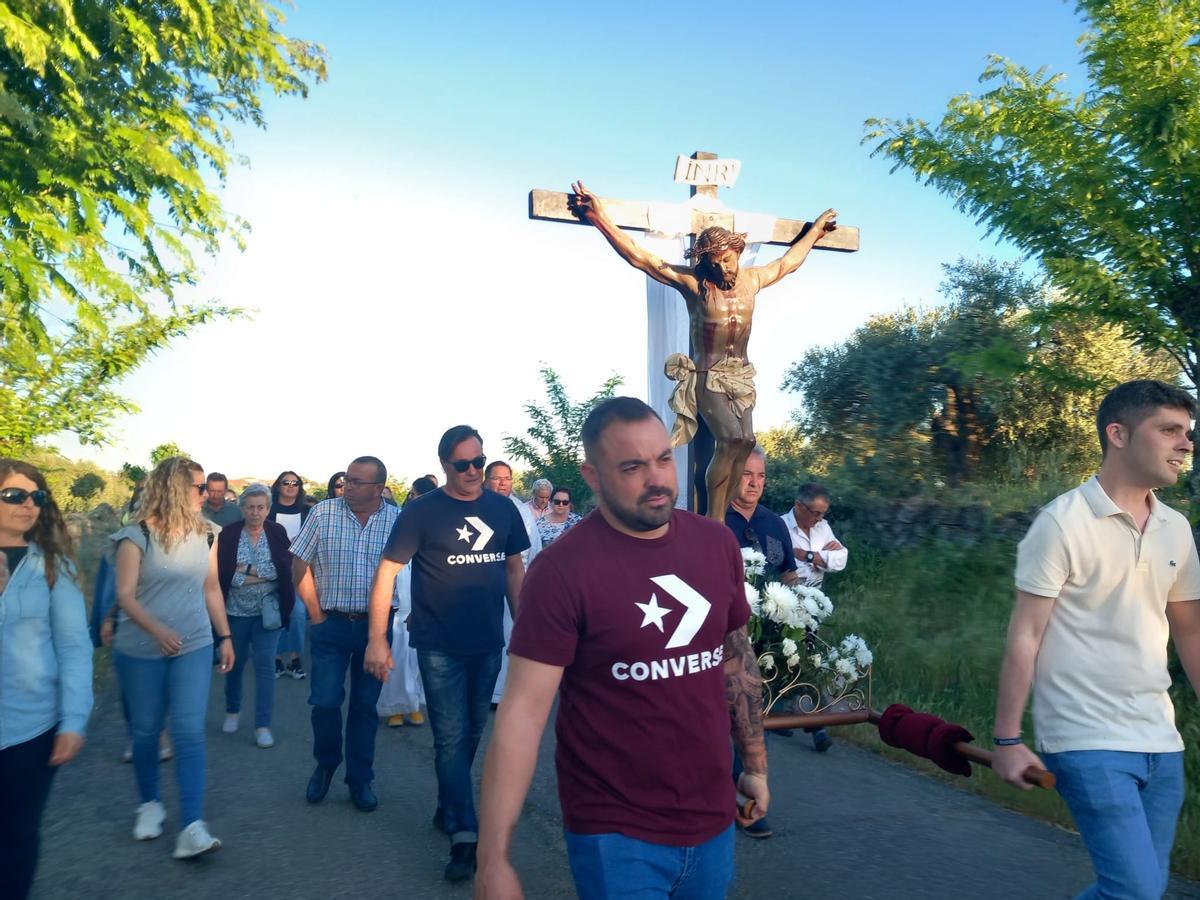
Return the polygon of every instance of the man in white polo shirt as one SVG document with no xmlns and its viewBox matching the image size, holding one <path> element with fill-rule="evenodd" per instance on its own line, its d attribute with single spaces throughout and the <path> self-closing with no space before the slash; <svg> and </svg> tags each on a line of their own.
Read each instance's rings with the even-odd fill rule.
<svg viewBox="0 0 1200 900">
<path fill-rule="evenodd" d="M 1190 453 L 1195 401 L 1184 391 L 1158 381 L 1132 381 L 1116 387 L 1103 399 L 1096 417 L 1103 458 L 1098 475 L 1043 507 L 1018 549 L 1015 608 L 1010 623 L 997 700 L 994 770 L 1004 779 L 1022 788 L 1021 772 L 1040 761 L 1053 773 L 1092 859 L 1098 882 L 1079 897 L 1160 898 L 1167 884 L 1170 854 L 1184 791 L 1183 748 L 1168 692 L 1167 643 L 1171 637 L 1193 687 L 1200 683 L 1200 574 L 1194 535 L 1185 517 L 1156 500 L 1154 489 L 1176 483 Z M 1034 696 L 1033 719 L 1041 761 L 1020 739 L 1021 720 L 1031 684 Z"/>
<path fill-rule="evenodd" d="M 831 495 L 826 487 L 818 483 L 811 482 L 801 485 L 797 492 L 793 508 L 782 517 L 791 537 L 797 564 L 797 574 L 805 585 L 820 588 L 826 572 L 839 572 L 846 568 L 849 552 L 836 538 L 826 518 L 831 502 Z"/>
</svg>

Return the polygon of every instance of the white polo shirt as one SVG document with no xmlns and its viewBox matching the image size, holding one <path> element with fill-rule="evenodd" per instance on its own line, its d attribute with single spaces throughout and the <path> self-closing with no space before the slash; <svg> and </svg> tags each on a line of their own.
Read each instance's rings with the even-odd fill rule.
<svg viewBox="0 0 1200 900">
<path fill-rule="evenodd" d="M 797 564 L 797 574 L 807 586 L 821 587 L 826 572 L 838 572 L 845 569 L 848 561 L 848 550 L 844 548 L 840 550 L 822 550 L 829 542 L 837 540 L 829 523 L 822 518 L 815 523 L 808 533 L 798 525 L 794 507 L 782 517 L 791 537 Z M 821 553 L 827 564 L 827 568 L 823 570 L 805 561 L 805 555 L 809 550 Z"/>
<path fill-rule="evenodd" d="M 1039 597 L 1056 598 L 1036 661 L 1033 688 L 1033 716 L 1039 751 L 1109 750 L 1151 753 L 1181 751 L 1184 744 L 1174 724 L 1174 710 L 1167 692 L 1171 682 L 1167 667 L 1167 603 L 1200 599 L 1200 562 L 1191 528 L 1184 516 L 1154 499 L 1144 532 L 1139 530 L 1132 516 L 1117 507 L 1095 477 L 1042 508 L 1017 550 L 1016 588 Z"/>
</svg>

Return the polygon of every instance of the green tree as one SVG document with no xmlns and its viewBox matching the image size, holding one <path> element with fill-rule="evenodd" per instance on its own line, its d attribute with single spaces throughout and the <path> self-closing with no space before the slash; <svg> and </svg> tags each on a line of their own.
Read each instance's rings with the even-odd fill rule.
<svg viewBox="0 0 1200 900">
<path fill-rule="evenodd" d="M 592 496 L 578 469 L 584 460 L 580 435 L 582 425 L 593 408 L 601 401 L 615 395 L 616 388 L 623 384 L 623 377 L 616 375 L 609 377 L 591 397 L 579 403 L 572 403 L 557 373 L 550 367 L 543 364 L 540 373 L 546 392 L 546 406 L 528 402 L 523 408 L 531 421 L 524 436 L 504 435 L 502 443 L 505 451 L 512 459 L 529 466 L 531 478 L 547 478 L 555 485 L 570 489 L 577 512 L 590 509 Z"/>
<path fill-rule="evenodd" d="M 1064 301 L 1057 311 L 1111 323 L 1146 348 L 1171 353 L 1194 386 L 1200 384 L 1200 194 L 1192 188 L 1200 179 L 1200 43 L 1196 39 L 1200 0 L 1081 0 L 1076 6 L 1091 26 L 1080 40 L 1090 83 L 1086 91 L 1072 96 L 1063 87 L 1064 76 L 1031 70 L 999 56 L 992 57 L 980 80 L 993 86 L 980 96 L 955 96 L 938 126 L 914 119 L 868 119 L 866 140 L 876 142 L 874 150 L 954 199 L 956 206 L 1039 260 Z"/>
<path fill-rule="evenodd" d="M 1100 396 L 1117 382 L 1133 378 L 1156 378 L 1177 383 L 1180 373 L 1176 361 L 1166 352 L 1142 350 L 1113 326 L 1057 310 L 1058 296 L 1014 265 L 962 260 L 946 267 L 941 291 L 950 303 L 929 311 L 909 309 L 872 318 L 838 346 L 813 349 L 786 373 L 783 387 L 803 394 L 802 432 L 810 438 L 809 459 L 828 470 L 831 459 L 848 468 L 856 482 L 886 492 L 908 492 L 934 475 L 957 485 L 984 477 L 1026 479 L 1048 466 L 1082 475 L 1095 466 L 1097 446 L 1093 422 Z"/>
<path fill-rule="evenodd" d="M 155 447 L 151 450 L 149 455 L 152 468 L 167 459 L 178 456 L 189 457 L 191 456 L 181 449 L 178 444 L 171 442 L 166 442 Z"/>
<path fill-rule="evenodd" d="M 73 481 L 70 488 L 70 495 L 82 501 L 85 505 L 103 490 L 106 484 L 105 479 L 92 470 L 79 475 Z"/>
<path fill-rule="evenodd" d="M 84 443 L 101 443 L 113 418 L 133 408 L 114 388 L 152 352 L 206 320 L 234 312 L 220 306 L 175 305 L 176 290 L 196 282 L 195 250 L 214 254 L 226 237 L 240 243 L 244 224 L 224 212 L 217 192 L 233 160 L 232 128 L 241 124 L 264 125 L 260 93 L 307 94 L 307 82 L 325 76 L 324 51 L 316 45 L 284 36 L 280 11 L 262 0 L 174 0 L 170 2 L 115 3 L 110 0 L 12 0 L 0 5 L 0 207 L 0 374 L 0 450 L 11 452 L 61 430 L 73 431 Z"/>
</svg>

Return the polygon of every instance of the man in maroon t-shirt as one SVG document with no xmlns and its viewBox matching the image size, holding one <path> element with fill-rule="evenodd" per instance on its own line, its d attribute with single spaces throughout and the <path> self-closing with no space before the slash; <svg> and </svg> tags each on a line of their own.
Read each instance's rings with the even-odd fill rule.
<svg viewBox="0 0 1200 900">
<path fill-rule="evenodd" d="M 555 696 L 561 690 L 556 726 L 556 763 L 569 860 L 579 895 L 586 899 L 644 892 L 701 898 L 722 898 L 732 876 L 735 793 L 730 777 L 732 736 L 746 763 L 738 788 L 756 803 L 745 825 L 765 814 L 769 803 L 762 725 L 761 679 L 745 626 L 749 616 L 740 553 L 731 532 L 719 523 L 674 508 L 677 491 L 673 454 L 666 429 L 651 407 L 633 398 L 613 398 L 596 407 L 581 430 L 586 459 L 581 472 L 597 496 L 598 509 L 535 559 L 525 582 L 511 640 L 508 688 L 499 710 L 484 770 L 476 894 L 490 898 L 520 897 L 520 882 L 509 861 L 510 839 L 535 769 L 537 747 Z"/>
</svg>

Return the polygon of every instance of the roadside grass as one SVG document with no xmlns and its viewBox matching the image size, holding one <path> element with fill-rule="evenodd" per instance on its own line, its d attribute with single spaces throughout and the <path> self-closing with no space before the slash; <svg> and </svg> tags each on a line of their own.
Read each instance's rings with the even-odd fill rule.
<svg viewBox="0 0 1200 900">
<path fill-rule="evenodd" d="M 836 606 L 827 627 L 832 636 L 854 632 L 866 639 L 874 654 L 873 704 L 878 710 L 896 702 L 965 726 L 975 737 L 975 743 L 989 750 L 997 682 L 1014 591 L 1012 580 L 1016 548 L 1014 541 L 990 538 L 966 546 L 931 541 L 919 547 L 883 554 L 850 543 L 850 564 L 844 574 L 827 580 L 827 589 Z M 1071 817 L 1056 792 L 1037 789 L 1020 792 L 977 765 L 970 780 L 943 773 L 932 764 L 883 744 L 872 725 L 840 729 L 835 733 L 1010 808 L 1071 829 Z M 1172 859 L 1173 870 L 1189 878 L 1200 878 L 1200 713 L 1195 695 L 1172 655 L 1173 696 L 1179 728 L 1186 745 L 1187 788 Z M 1033 725 L 1027 712 L 1023 733 L 1032 739 Z"/>
</svg>

